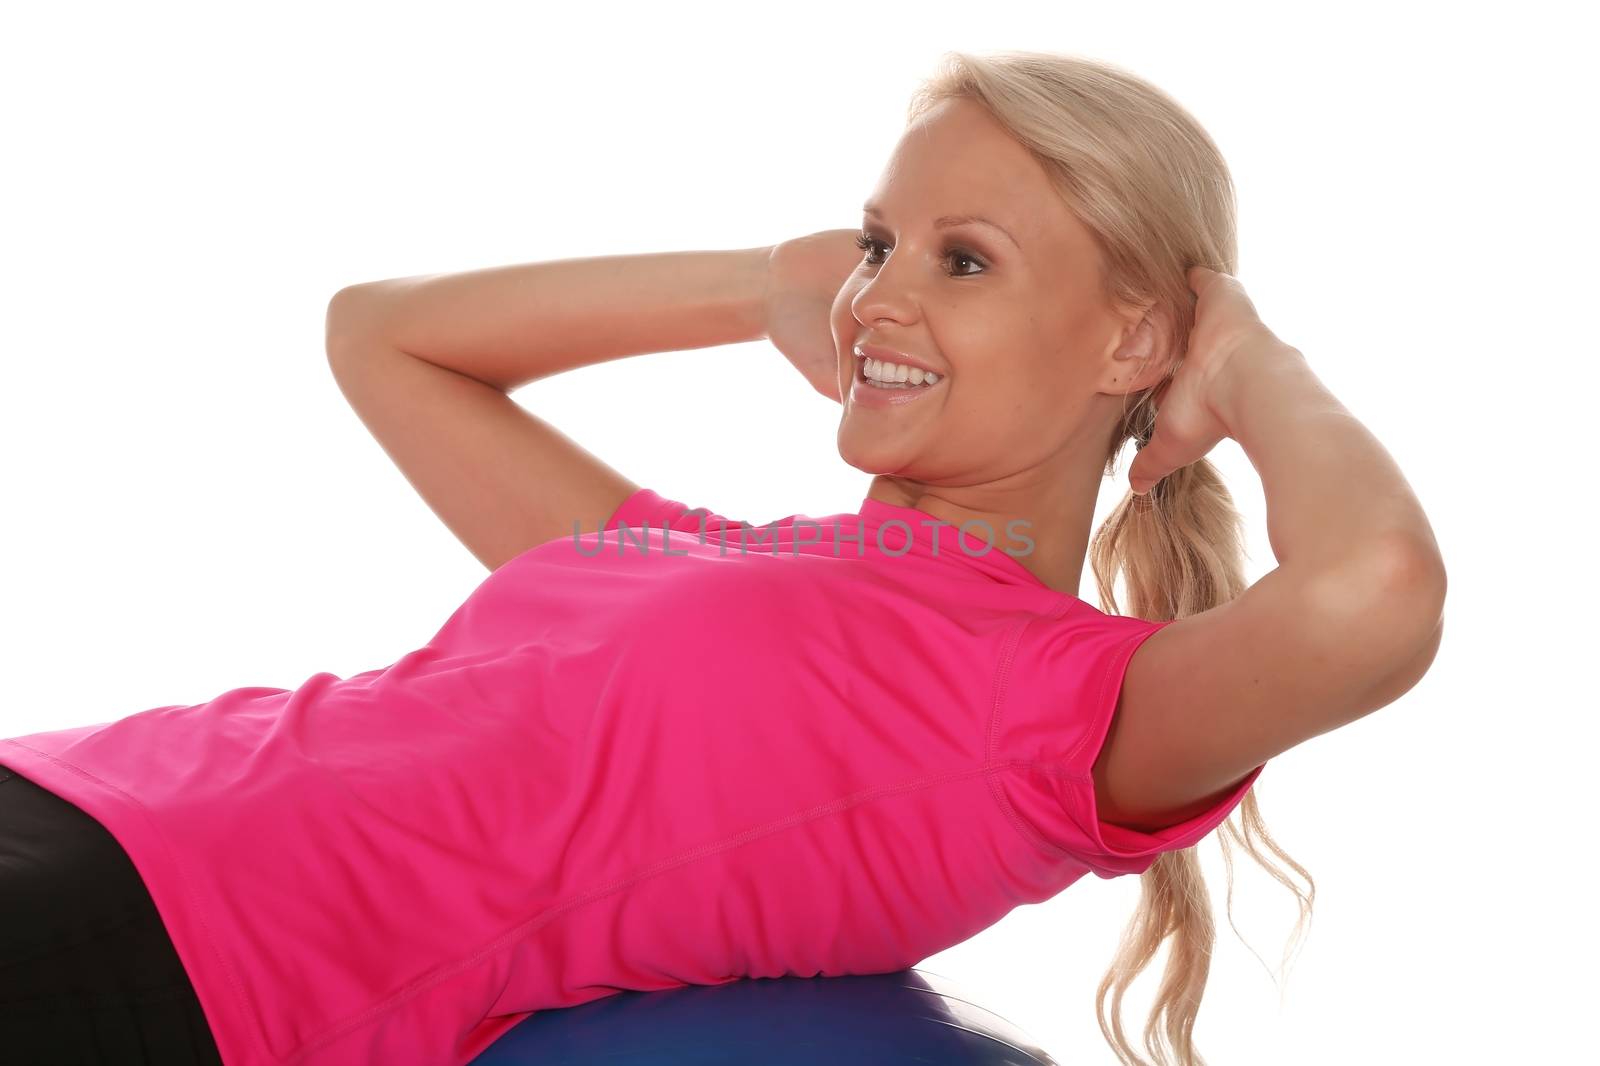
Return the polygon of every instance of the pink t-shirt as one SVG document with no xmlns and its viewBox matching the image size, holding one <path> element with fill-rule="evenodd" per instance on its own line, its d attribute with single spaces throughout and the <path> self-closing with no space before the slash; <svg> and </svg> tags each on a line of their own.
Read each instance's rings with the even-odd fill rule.
<svg viewBox="0 0 1600 1066">
<path fill-rule="evenodd" d="M 465 1064 L 533 1011 L 575 1005 L 614 993 L 766 977 L 885 973 L 907 968 L 986 929 L 1020 904 L 1043 902 L 1091 871 L 1103 878 L 1144 871 L 1162 851 L 1192 846 L 1224 819 L 1262 772 L 1258 766 L 1214 810 L 1152 835 L 1099 822 L 1090 774 L 1132 652 L 1163 624 L 1112 615 L 1045 586 L 1004 549 L 1020 550 L 1017 538 L 960 530 L 921 511 L 865 498 L 857 514 L 789 516 L 759 528 L 707 513 L 639 488 L 598 533 L 560 537 L 527 550 L 489 574 L 428 643 L 385 667 L 347 677 L 317 672 L 295 688 L 239 687 L 201 704 L 157 707 L 118 720 L 0 741 L 0 763 L 75 804 L 104 825 L 130 854 L 171 934 L 228 1066 Z"/>
</svg>

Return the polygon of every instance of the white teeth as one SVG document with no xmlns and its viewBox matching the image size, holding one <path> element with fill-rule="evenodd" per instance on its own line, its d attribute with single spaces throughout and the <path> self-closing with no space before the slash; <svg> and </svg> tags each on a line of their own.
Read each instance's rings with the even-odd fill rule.
<svg viewBox="0 0 1600 1066">
<path fill-rule="evenodd" d="M 867 357 L 864 361 L 864 376 L 877 381 L 889 383 L 907 383 L 913 386 L 925 384 L 932 385 L 938 383 L 939 375 L 901 364 L 895 364 Z"/>
</svg>

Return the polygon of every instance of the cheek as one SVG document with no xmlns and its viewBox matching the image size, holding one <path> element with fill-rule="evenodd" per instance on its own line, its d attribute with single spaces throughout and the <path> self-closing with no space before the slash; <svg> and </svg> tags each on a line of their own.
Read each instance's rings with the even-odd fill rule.
<svg viewBox="0 0 1600 1066">
<path fill-rule="evenodd" d="M 852 309 L 858 286 L 848 280 L 836 293 L 830 309 L 830 319 L 835 335 L 847 345 L 853 341 L 856 325 Z"/>
<path fill-rule="evenodd" d="M 852 350 L 855 338 L 855 327 L 848 316 L 842 318 L 836 313 L 830 316 L 830 329 L 837 361 L 841 364 L 847 364 L 852 357 Z"/>
<path fill-rule="evenodd" d="M 994 434 L 1011 439 L 1019 435 L 1031 437 L 1039 432 L 1041 424 L 1072 408 L 1074 394 L 1082 389 L 1070 369 L 1039 358 L 996 363 L 992 371 L 976 375 L 978 381 L 971 386 L 966 407 L 993 427 Z"/>
</svg>

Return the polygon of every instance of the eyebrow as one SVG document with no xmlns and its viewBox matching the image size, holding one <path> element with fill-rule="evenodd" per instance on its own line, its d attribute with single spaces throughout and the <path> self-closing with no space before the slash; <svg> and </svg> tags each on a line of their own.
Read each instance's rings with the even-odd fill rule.
<svg viewBox="0 0 1600 1066">
<path fill-rule="evenodd" d="M 973 215 L 946 215 L 935 219 L 933 224 L 935 228 L 944 228 L 971 223 L 977 223 L 991 227 L 1003 234 L 1020 252 L 1020 244 L 1005 228 L 989 219 Z M 883 216 L 881 211 L 874 203 L 863 203 L 863 213 L 882 220 Z"/>
</svg>

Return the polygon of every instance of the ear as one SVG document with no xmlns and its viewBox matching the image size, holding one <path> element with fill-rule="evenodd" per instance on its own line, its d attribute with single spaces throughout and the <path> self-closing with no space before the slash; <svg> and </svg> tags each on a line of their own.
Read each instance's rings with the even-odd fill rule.
<svg viewBox="0 0 1600 1066">
<path fill-rule="evenodd" d="M 1172 318 L 1155 301 L 1125 310 L 1121 315 L 1122 323 L 1112 337 L 1107 349 L 1104 374 L 1100 391 L 1115 395 L 1139 391 L 1159 381 L 1169 364 Z"/>
</svg>

